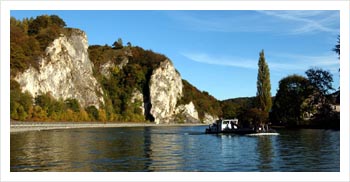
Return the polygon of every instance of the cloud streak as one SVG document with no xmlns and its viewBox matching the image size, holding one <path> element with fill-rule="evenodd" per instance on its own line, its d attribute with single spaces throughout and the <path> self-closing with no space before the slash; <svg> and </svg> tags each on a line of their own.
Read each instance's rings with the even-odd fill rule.
<svg viewBox="0 0 350 182">
<path fill-rule="evenodd" d="M 268 63 L 270 70 L 281 72 L 285 71 L 290 72 L 294 71 L 296 72 L 305 71 L 310 68 L 315 67 L 319 67 L 330 71 L 334 73 L 338 71 L 339 67 L 339 61 L 336 56 L 330 54 L 319 56 L 308 55 L 288 54 L 274 54 L 276 55 L 271 55 L 266 59 Z M 210 55 L 203 53 L 181 53 L 188 59 L 199 63 L 223 66 L 227 66 L 246 69 L 258 69 L 258 57 L 254 59 L 252 58 L 245 58 L 226 56 L 220 56 Z"/>
<path fill-rule="evenodd" d="M 210 55 L 203 53 L 182 53 L 183 56 L 193 61 L 200 63 L 215 65 L 222 66 L 228 66 L 241 68 L 252 69 L 257 69 L 257 64 L 256 60 L 245 59 L 241 58 L 224 56 L 216 56 Z"/>
<path fill-rule="evenodd" d="M 260 32 L 269 31 L 270 28 L 264 26 L 258 14 L 251 14 L 248 16 L 243 16 L 241 13 L 245 11 L 227 11 L 223 10 L 219 12 L 221 13 L 217 13 L 217 11 L 205 11 L 205 13 L 202 11 L 176 11 L 168 13 L 170 17 L 181 24 L 186 29 L 198 31 L 221 32 L 256 32 L 256 31 Z"/>
<path fill-rule="evenodd" d="M 295 25 L 290 29 L 290 33 L 295 34 L 299 34 L 317 32 L 322 32 L 339 33 L 339 19 L 339 11 L 298 11 L 293 10 L 289 11 L 256 11 L 269 17 L 274 17 L 278 19 L 281 24 L 281 21 L 288 22 Z"/>
<path fill-rule="evenodd" d="M 293 34 L 298 35 L 308 33 L 325 32 L 339 34 L 339 11 L 329 11 L 331 10 L 323 11 L 305 10 L 303 11 L 299 10 L 279 11 L 275 10 L 269 11 L 246 11 L 236 10 L 234 11 L 223 11 L 220 14 L 215 11 L 195 12 L 197 11 L 178 11 L 167 13 L 170 17 L 182 25 L 186 29 L 198 31 L 221 32 L 272 32 L 284 34 Z"/>
</svg>

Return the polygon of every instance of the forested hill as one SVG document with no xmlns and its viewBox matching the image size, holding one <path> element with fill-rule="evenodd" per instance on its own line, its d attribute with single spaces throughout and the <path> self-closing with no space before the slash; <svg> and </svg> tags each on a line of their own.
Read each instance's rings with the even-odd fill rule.
<svg viewBox="0 0 350 182">
<path fill-rule="evenodd" d="M 182 79 L 180 74 L 174 67 L 170 59 L 164 55 L 133 45 L 129 42 L 124 44 L 121 38 L 115 40 L 111 40 L 110 45 L 88 45 L 88 38 L 84 31 L 72 28 L 67 28 L 64 20 L 55 15 L 43 15 L 38 17 L 19 20 L 11 17 L 11 58 L 10 62 L 11 72 L 11 119 L 18 120 L 53 121 L 97 121 L 147 121 L 159 123 L 186 122 L 211 122 L 222 114 L 219 102 L 207 92 L 202 92 L 188 82 Z"/>
</svg>

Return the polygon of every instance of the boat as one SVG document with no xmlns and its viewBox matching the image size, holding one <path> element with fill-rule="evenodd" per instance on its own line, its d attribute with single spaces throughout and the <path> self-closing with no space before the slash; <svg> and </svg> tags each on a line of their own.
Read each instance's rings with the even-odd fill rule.
<svg viewBox="0 0 350 182">
<path fill-rule="evenodd" d="M 209 126 L 205 131 L 206 134 L 215 134 L 224 133 L 242 135 L 252 135 L 250 136 L 259 135 L 278 135 L 278 133 L 273 129 L 268 128 L 268 125 L 265 126 L 267 127 L 259 126 L 251 128 L 246 128 L 240 127 L 238 123 L 238 119 L 234 118 L 236 119 L 221 119 L 217 120 L 211 124 Z"/>
</svg>

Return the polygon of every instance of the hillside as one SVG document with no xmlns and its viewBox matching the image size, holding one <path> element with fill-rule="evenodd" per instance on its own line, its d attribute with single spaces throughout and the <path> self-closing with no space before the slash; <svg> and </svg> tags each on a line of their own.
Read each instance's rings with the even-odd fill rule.
<svg viewBox="0 0 350 182">
<path fill-rule="evenodd" d="M 45 15 L 21 20 L 11 19 L 11 92 L 11 120 L 61 121 L 107 121 L 114 122 L 118 121 L 139 122 L 149 121 L 159 123 L 211 122 L 222 114 L 219 102 L 207 92 L 201 92 L 197 88 L 181 78 L 180 74 L 174 67 L 170 59 L 164 55 L 132 45 L 128 41 L 127 45 L 123 45 L 122 40 L 115 41 L 112 45 L 88 45 L 88 38 L 83 30 L 68 28 L 62 19 L 54 15 Z"/>
</svg>

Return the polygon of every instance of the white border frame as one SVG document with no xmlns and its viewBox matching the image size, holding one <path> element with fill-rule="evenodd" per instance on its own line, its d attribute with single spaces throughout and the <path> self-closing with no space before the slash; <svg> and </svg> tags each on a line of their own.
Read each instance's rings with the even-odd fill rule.
<svg viewBox="0 0 350 182">
<path fill-rule="evenodd" d="M 175 181 L 230 181 L 234 180 L 247 181 L 281 181 L 285 180 L 292 181 L 349 181 L 349 171 L 349 101 L 349 3 L 347 0 L 337 1 L 318 1 L 314 0 L 310 1 L 254 1 L 146 1 L 141 1 L 1 1 L 1 49 L 0 67 L 1 71 L 1 111 L 0 115 L 1 135 L 1 181 L 78 181 Z M 341 54 L 340 58 L 341 76 L 340 80 L 341 90 L 341 118 L 340 141 L 340 172 L 329 172 L 325 173 L 319 172 L 308 172 L 298 173 L 294 172 L 272 173 L 249 172 L 221 173 L 214 172 L 208 173 L 182 172 L 149 172 L 139 173 L 121 172 L 77 173 L 68 172 L 60 173 L 52 172 L 48 173 L 44 172 L 35 173 L 27 172 L 10 172 L 10 126 L 9 91 L 10 85 L 9 80 L 10 70 L 9 51 L 10 34 L 9 30 L 10 14 L 10 10 L 127 10 L 133 10 L 226 10 L 340 10 L 340 20 Z"/>
</svg>

